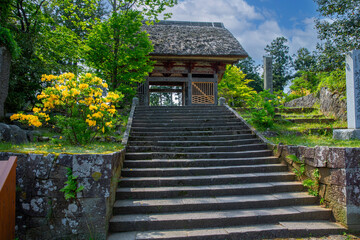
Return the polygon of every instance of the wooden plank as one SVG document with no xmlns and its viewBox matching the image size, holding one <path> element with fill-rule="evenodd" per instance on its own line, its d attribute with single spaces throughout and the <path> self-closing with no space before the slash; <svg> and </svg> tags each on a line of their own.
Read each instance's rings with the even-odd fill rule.
<svg viewBox="0 0 360 240">
<path fill-rule="evenodd" d="M 0 233 L 1 239 L 15 239 L 15 211 L 16 189 L 16 167 L 17 157 L 10 157 L 8 161 L 1 161 L 0 170 L 1 173 L 0 178 Z"/>
</svg>

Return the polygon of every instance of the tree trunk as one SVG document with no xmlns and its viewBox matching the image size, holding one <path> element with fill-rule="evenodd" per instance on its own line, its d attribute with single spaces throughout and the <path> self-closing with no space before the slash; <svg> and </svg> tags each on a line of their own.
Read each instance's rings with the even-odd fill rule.
<svg viewBox="0 0 360 240">
<path fill-rule="evenodd" d="M 10 74 L 11 56 L 10 52 L 4 47 L 0 47 L 0 120 L 4 118 L 5 117 L 5 113 L 4 108 L 5 101 L 8 95 L 9 81 Z"/>
</svg>

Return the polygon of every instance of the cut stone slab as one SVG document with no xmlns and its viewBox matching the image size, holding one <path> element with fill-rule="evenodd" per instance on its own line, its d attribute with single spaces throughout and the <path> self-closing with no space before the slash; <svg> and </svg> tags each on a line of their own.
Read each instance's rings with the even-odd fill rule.
<svg viewBox="0 0 360 240">
<path fill-rule="evenodd" d="M 333 130 L 333 138 L 339 140 L 347 140 L 356 139 L 360 139 L 360 129 L 336 129 L 338 130 Z"/>
</svg>

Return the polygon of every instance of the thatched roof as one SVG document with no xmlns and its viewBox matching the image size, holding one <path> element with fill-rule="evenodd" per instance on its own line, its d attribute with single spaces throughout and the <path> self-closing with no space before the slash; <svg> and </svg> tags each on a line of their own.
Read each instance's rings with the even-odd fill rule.
<svg viewBox="0 0 360 240">
<path fill-rule="evenodd" d="M 170 21 L 161 21 L 149 26 L 144 24 L 143 29 L 147 31 L 154 46 L 154 52 L 150 55 L 157 56 L 193 56 L 222 57 L 236 59 L 246 58 L 248 55 L 236 38 L 226 29 L 222 23 L 202 22 L 192 22 Z"/>
</svg>

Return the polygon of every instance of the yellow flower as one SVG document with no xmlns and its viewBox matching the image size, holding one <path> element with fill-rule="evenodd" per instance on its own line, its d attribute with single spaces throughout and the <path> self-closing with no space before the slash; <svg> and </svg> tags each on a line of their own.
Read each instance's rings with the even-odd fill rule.
<svg viewBox="0 0 360 240">
<path fill-rule="evenodd" d="M 103 113 L 99 112 L 95 113 L 91 116 L 94 118 L 102 118 L 103 117 Z"/>
<path fill-rule="evenodd" d="M 86 121 L 90 127 L 91 127 L 96 125 L 96 121 L 95 120 L 87 119 L 86 120 Z"/>
<path fill-rule="evenodd" d="M 98 109 L 97 106 L 91 105 L 90 104 L 89 108 L 92 112 L 93 111 Z"/>
<path fill-rule="evenodd" d="M 82 90 L 87 88 L 90 86 L 87 84 L 80 84 L 79 86 L 80 90 Z"/>
<path fill-rule="evenodd" d="M 34 113 L 39 113 L 37 112 L 41 111 L 41 109 L 36 107 L 34 107 L 33 110 Z"/>
<path fill-rule="evenodd" d="M 60 136 L 59 139 L 62 139 L 64 137 Z"/>
<path fill-rule="evenodd" d="M 112 109 L 108 109 L 107 111 L 112 114 L 115 114 L 116 113 L 116 109 L 110 108 Z"/>
<path fill-rule="evenodd" d="M 281 99 L 281 97 L 279 96 L 276 98 Z"/>
<path fill-rule="evenodd" d="M 104 88 L 108 88 L 108 84 L 107 83 L 103 83 L 102 85 Z"/>
<path fill-rule="evenodd" d="M 88 73 L 87 74 L 86 72 L 85 77 L 90 78 L 92 77 L 92 74 Z"/>
<path fill-rule="evenodd" d="M 105 128 L 103 126 L 102 128 L 102 132 L 104 133 L 105 132 Z"/>
</svg>

